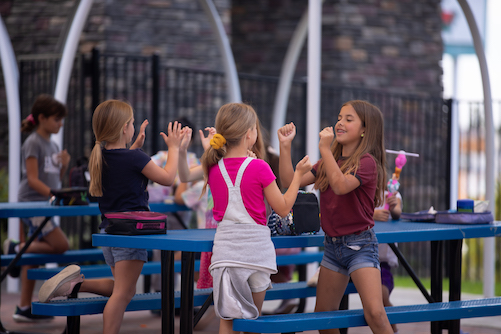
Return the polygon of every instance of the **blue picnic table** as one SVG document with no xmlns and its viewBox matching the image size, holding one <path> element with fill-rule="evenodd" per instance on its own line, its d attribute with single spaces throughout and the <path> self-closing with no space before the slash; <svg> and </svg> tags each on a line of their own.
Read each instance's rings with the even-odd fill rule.
<svg viewBox="0 0 501 334">
<path fill-rule="evenodd" d="M 211 252 L 215 232 L 214 228 L 203 230 L 178 230 L 170 231 L 165 235 L 125 236 L 102 234 L 93 234 L 93 246 L 131 247 L 149 249 L 160 249 L 162 253 L 162 332 L 174 333 L 174 288 L 173 284 L 174 266 L 173 251 L 182 251 L 182 271 L 180 333 L 187 334 L 193 333 L 193 278 L 194 252 Z M 432 278 L 432 285 L 431 294 L 426 298 L 431 302 L 442 302 L 442 267 L 443 243 L 447 241 L 450 267 L 450 288 L 449 301 L 460 300 L 461 292 L 461 251 L 463 239 L 501 236 L 501 222 L 495 222 L 488 224 L 465 225 L 461 224 L 445 224 L 397 221 L 377 222 L 374 229 L 380 243 L 389 243 L 396 252 L 400 253 L 394 243 L 403 242 L 430 241 L 431 248 Z M 324 235 L 321 233 L 313 235 L 271 237 L 276 248 L 307 247 L 323 247 Z M 459 334 L 459 319 L 445 323 L 432 323 L 432 333 L 441 333 L 442 328 L 448 328 L 450 333 Z"/>
<path fill-rule="evenodd" d="M 2 273 L 0 282 L 4 280 L 10 270 L 14 267 L 16 263 L 23 254 L 30 244 L 38 235 L 49 219 L 50 217 L 59 216 L 95 216 L 101 214 L 97 203 L 90 203 L 89 205 L 61 206 L 52 205 L 47 201 L 37 201 L 33 202 L 10 202 L 0 203 L 0 218 L 11 218 L 16 217 L 20 218 L 42 216 L 46 218 L 33 234 L 26 242 L 25 245 Z M 150 203 L 150 210 L 156 212 L 173 212 L 191 210 L 185 206 L 172 203 L 167 203 L 161 202 L 159 203 Z M 0 318 L 0 332 L 7 332 L 2 323 Z"/>
</svg>

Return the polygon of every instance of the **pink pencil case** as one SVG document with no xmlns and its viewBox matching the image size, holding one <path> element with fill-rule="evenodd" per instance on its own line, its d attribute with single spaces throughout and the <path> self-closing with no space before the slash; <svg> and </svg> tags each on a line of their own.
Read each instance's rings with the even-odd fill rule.
<svg viewBox="0 0 501 334">
<path fill-rule="evenodd" d="M 108 234 L 129 235 L 163 234 L 166 234 L 167 228 L 167 216 L 164 214 L 147 211 L 132 211 L 130 212 L 116 212 L 104 214 L 109 223 L 105 230 Z"/>
</svg>

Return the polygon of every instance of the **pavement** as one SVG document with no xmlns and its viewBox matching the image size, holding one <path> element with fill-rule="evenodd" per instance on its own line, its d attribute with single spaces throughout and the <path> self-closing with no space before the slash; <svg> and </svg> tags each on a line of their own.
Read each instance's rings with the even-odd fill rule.
<svg viewBox="0 0 501 334">
<path fill-rule="evenodd" d="M 47 333 L 62 334 L 65 327 L 66 317 L 56 317 L 53 321 L 45 323 L 29 324 L 15 323 L 11 317 L 19 300 L 19 293 L 6 293 L 5 283 L 1 285 L 1 296 L 0 319 L 5 329 L 10 333 Z M 161 324 L 160 317 L 148 311 L 137 311 L 135 312 L 126 312 L 120 333 L 129 334 L 154 334 L 161 333 Z M 501 334 L 501 316 L 496 317 L 490 317 L 467 319 L 461 320 L 461 329 L 464 334 Z M 424 304 L 427 302 L 418 289 L 400 288 L 396 287 L 391 296 L 391 300 L 394 305 Z M 195 329 L 194 334 L 218 334 L 219 320 L 210 308 Z M 81 334 L 102 333 L 102 314 L 81 316 Z M 419 334 L 430 333 L 430 322 L 422 322 L 420 323 L 402 324 L 398 325 L 399 334 Z M 351 309 L 362 308 L 358 295 L 352 293 L 349 304 Z M 359 334 L 372 333 L 368 327 L 358 327 L 348 329 L 348 334 Z M 272 311 L 279 305 L 281 301 L 266 301 L 263 307 L 263 311 Z M 308 298 L 306 312 L 313 312 L 315 298 Z M 478 295 L 462 294 L 463 299 L 483 298 Z M 176 333 L 179 333 L 179 318 L 176 317 Z M 141 286 L 142 278 L 138 282 L 138 291 L 143 291 Z M 315 331 L 308 331 L 303 334 L 319 333 Z M 92 296 L 89 294 L 81 294 L 81 296 Z M 41 284 L 37 284 L 37 289 Z"/>
</svg>

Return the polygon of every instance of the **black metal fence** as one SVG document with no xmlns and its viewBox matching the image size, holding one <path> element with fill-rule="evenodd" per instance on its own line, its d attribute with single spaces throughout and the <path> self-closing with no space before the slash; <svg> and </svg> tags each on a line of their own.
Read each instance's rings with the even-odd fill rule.
<svg viewBox="0 0 501 334">
<path fill-rule="evenodd" d="M 149 57 L 101 54 L 96 49 L 90 54 L 80 55 L 75 61 L 67 99 L 70 115 L 65 119 L 64 144 L 72 156 L 73 163 L 78 157 L 88 156 L 94 142 L 91 124 L 92 113 L 97 104 L 107 99 L 121 99 L 129 101 L 135 109 L 135 119 L 139 125 L 147 117 L 151 123 L 146 132 L 145 152 L 151 155 L 166 147 L 158 133 L 166 129 L 168 122 L 182 116 L 188 117 L 197 129 L 213 125 L 216 112 L 220 106 L 227 102 L 226 83 L 223 72 L 196 70 L 163 66 L 158 56 Z M 438 210 L 448 209 L 449 187 L 449 136 L 450 104 L 442 100 L 392 94 L 369 90 L 345 87 L 323 83 L 321 95 L 321 126 L 334 125 L 341 106 L 347 100 L 358 99 L 368 100 L 379 107 L 384 114 L 386 148 L 418 153 L 420 158 L 409 158 L 401 176 L 401 190 L 404 200 L 404 211 L 409 212 L 426 209 L 433 205 Z M 40 93 L 53 93 L 57 74 L 58 56 L 45 59 L 20 59 L 20 84 L 22 117 L 28 116 L 33 99 Z M 254 106 L 265 129 L 270 131 L 273 104 L 279 78 L 240 74 L 239 78 L 243 100 Z M 296 79 L 292 84 L 287 113 L 287 122 L 292 121 L 299 126 L 293 149 L 293 160 L 298 161 L 305 153 L 306 95 L 306 81 Z M 420 275 L 427 276 L 428 246 L 407 244 L 402 246 L 412 265 L 416 266 Z M 94 227 L 81 222 L 62 225 L 69 234 L 79 237 L 78 246 L 89 245 L 90 238 L 80 231 L 96 232 Z M 394 155 L 388 155 L 388 176 L 394 170 Z M 199 144 L 193 148 L 199 155 L 203 152 Z"/>
</svg>

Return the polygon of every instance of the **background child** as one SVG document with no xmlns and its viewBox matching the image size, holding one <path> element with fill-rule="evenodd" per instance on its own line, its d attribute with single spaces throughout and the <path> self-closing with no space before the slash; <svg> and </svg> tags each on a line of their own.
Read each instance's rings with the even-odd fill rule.
<svg viewBox="0 0 501 334">
<path fill-rule="evenodd" d="M 39 95 L 34 103 L 30 115 L 22 121 L 21 132 L 30 133 L 21 147 L 22 169 L 21 180 L 18 197 L 18 202 L 33 201 L 48 201 L 51 196 L 51 189 L 61 188 L 61 181 L 68 167 L 70 156 L 66 150 L 61 151 L 56 143 L 50 139 L 52 134 L 57 134 L 63 124 L 63 120 L 67 115 L 67 107 L 48 95 Z M 63 253 L 70 248 L 66 235 L 52 219 L 47 222 L 40 234 L 27 248 L 26 253 Z M 54 318 L 50 316 L 35 315 L 31 313 L 31 304 L 35 281 L 27 279 L 27 270 L 38 266 L 21 266 L 21 291 L 20 304 L 16 308 L 13 318 L 16 322 L 28 322 L 45 321 Z M 14 254 L 24 247 L 24 243 L 7 239 L 4 243 L 4 254 Z M 28 236 L 32 235 L 45 217 L 21 218 L 28 229 Z M 19 277 L 19 266 L 11 276 Z"/>
<path fill-rule="evenodd" d="M 275 251 L 267 224 L 265 198 L 273 209 L 281 216 L 288 214 L 294 204 L 302 175 L 311 169 L 311 165 L 307 156 L 298 163 L 288 190 L 283 196 L 275 181 L 275 177 L 269 165 L 264 160 L 248 157 L 248 151 L 256 146 L 263 148 L 258 118 L 252 106 L 241 103 L 230 103 L 221 107 L 217 114 L 215 124 L 217 132 L 210 142 L 211 146 L 205 152 L 202 157 L 205 180 L 204 190 L 209 184 L 214 202 L 213 214 L 218 224 L 214 242 L 210 271 L 213 277 L 214 289 L 214 308 L 220 319 L 219 333 L 233 333 L 232 320 L 236 318 L 256 318 L 260 314 L 266 291 L 271 285 L 270 274 L 277 273 Z M 262 154 L 262 150 L 257 151 Z"/>
<path fill-rule="evenodd" d="M 377 247 L 377 239 L 373 230 L 374 222 L 373 215 L 375 206 L 381 205 L 385 181 L 385 155 L 383 135 L 383 119 L 381 111 L 373 105 L 365 101 L 353 100 L 342 105 L 335 128 L 327 127 L 320 132 L 319 148 L 322 159 L 315 164 L 310 173 L 306 173 L 302 178 L 300 187 L 315 183 L 315 188 L 320 189 L 320 204 L 322 229 L 325 233 L 325 249 L 318 280 L 315 311 L 330 311 L 339 309 L 339 305 L 350 278 L 354 283 L 361 298 L 366 321 L 374 333 L 393 333 L 383 306 L 380 269 Z M 296 132 L 294 124 L 290 123 L 279 129 L 278 133 L 280 144 L 280 173 L 283 186 L 288 186 L 295 175 L 291 161 L 291 144 Z M 339 333 L 339 329 L 319 331 L 325 333 Z"/>
<path fill-rule="evenodd" d="M 179 147 L 183 134 L 180 125 L 176 122 L 168 124 L 168 135 L 161 133 L 170 153 L 165 167 L 161 168 L 154 163 L 148 155 L 141 150 L 145 139 L 145 129 L 148 124 L 147 119 L 142 123 L 138 137 L 130 149 L 126 148 L 134 136 L 134 119 L 132 106 L 123 101 L 109 100 L 100 104 L 96 109 L 93 116 L 93 129 L 96 140 L 89 162 L 89 170 L 91 175 L 90 194 L 97 197 L 102 215 L 101 232 L 107 227 L 108 222 L 104 214 L 110 212 L 137 211 L 149 211 L 147 185 L 149 180 L 165 185 L 171 185 L 176 175 Z M 126 307 L 136 292 L 136 283 L 147 257 L 147 250 L 112 247 L 103 247 L 105 261 L 111 268 L 114 280 L 107 279 L 84 280 L 77 265 L 69 266 L 43 284 L 39 294 L 40 301 L 45 302 L 55 297 L 69 295 L 77 284 L 81 283 L 80 291 L 91 292 L 110 297 L 103 312 L 103 333 L 118 333 Z"/>
<path fill-rule="evenodd" d="M 393 275 L 391 269 L 398 266 L 398 258 L 389 246 L 388 244 L 379 244 L 378 248 L 381 272 L 383 303 L 385 307 L 394 305 L 390 301 L 390 295 L 394 287 Z M 387 200 L 379 207 L 375 208 L 374 213 L 374 221 L 388 221 L 389 219 L 398 220 L 402 212 L 403 207 L 401 194 L 398 192 L 387 198 L 388 191 L 385 190 L 384 197 Z M 392 324 L 393 332 L 398 334 L 398 330 L 396 324 Z M 389 203 L 389 209 L 384 209 L 384 204 Z"/>
</svg>

